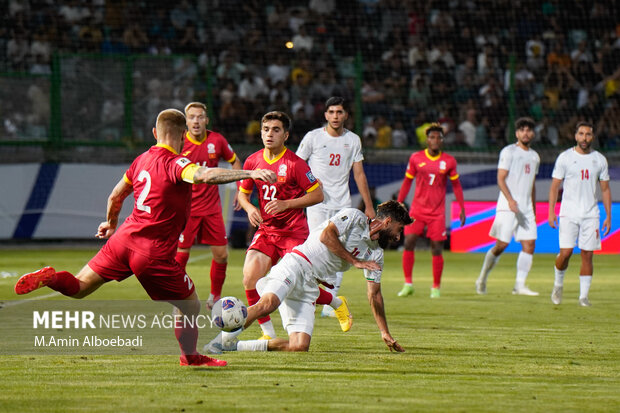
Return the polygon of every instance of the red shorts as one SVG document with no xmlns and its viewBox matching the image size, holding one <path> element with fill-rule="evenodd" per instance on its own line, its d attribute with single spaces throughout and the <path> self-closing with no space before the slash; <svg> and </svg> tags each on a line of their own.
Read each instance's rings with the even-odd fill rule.
<svg viewBox="0 0 620 413">
<path fill-rule="evenodd" d="M 291 251 L 293 247 L 297 246 L 303 243 L 306 238 L 296 238 L 288 236 L 269 234 L 259 228 L 256 232 L 248 249 L 249 250 L 257 250 L 269 256 L 272 261 L 272 265 L 274 265 L 287 253 Z"/>
<path fill-rule="evenodd" d="M 89 261 L 88 266 L 106 281 L 114 280 L 119 282 L 135 274 L 137 278 L 152 300 L 183 300 L 192 294 L 195 290 L 193 281 L 191 279 L 174 259 L 153 259 L 129 249 L 112 239 L 108 241 L 98 253 Z"/>
<path fill-rule="evenodd" d="M 220 246 L 226 246 L 228 242 L 222 214 L 217 213 L 205 216 L 190 216 L 182 233 L 179 238 L 178 248 L 187 249 L 191 248 L 195 241 L 201 244 Z"/>
<path fill-rule="evenodd" d="M 426 216 L 411 216 L 415 221 L 411 224 L 404 227 L 404 234 L 405 236 L 413 234 L 420 236 L 424 234 L 424 230 L 426 227 L 426 237 L 431 240 L 436 241 L 443 241 L 447 239 L 445 221 L 445 217 L 441 216 L 432 217 Z"/>
</svg>

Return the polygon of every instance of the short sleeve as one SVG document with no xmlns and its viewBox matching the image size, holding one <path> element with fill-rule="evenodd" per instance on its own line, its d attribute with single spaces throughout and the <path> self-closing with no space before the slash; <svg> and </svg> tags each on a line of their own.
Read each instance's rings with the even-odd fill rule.
<svg viewBox="0 0 620 413">
<path fill-rule="evenodd" d="M 608 169 L 608 163 L 605 157 L 601 155 L 601 157 L 600 155 L 602 165 L 601 167 L 601 171 L 599 175 L 599 181 L 609 181 L 610 177 Z"/>
<path fill-rule="evenodd" d="M 360 162 L 364 160 L 364 158 L 362 150 L 361 140 L 358 135 L 354 135 L 355 139 L 354 138 L 353 151 L 353 157 L 352 155 L 353 162 Z"/>
<path fill-rule="evenodd" d="M 367 281 L 370 281 L 378 284 L 381 282 L 382 270 L 384 266 L 384 254 L 382 249 L 378 248 L 373 251 L 371 255 L 370 260 L 376 262 L 380 265 L 381 269 L 379 270 L 369 270 L 365 269 L 364 274 Z"/>
<path fill-rule="evenodd" d="M 297 157 L 298 156 L 305 161 L 306 161 L 310 158 L 312 151 L 312 145 L 311 134 L 307 133 L 303 138 L 296 152 Z"/>
<path fill-rule="evenodd" d="M 500 153 L 498 163 L 498 169 L 509 170 L 510 170 L 510 166 L 512 161 L 512 151 L 508 149 L 512 147 L 510 146 L 503 148 Z"/>
<path fill-rule="evenodd" d="M 368 218 L 360 211 L 356 209 L 351 208 L 347 208 L 342 210 L 332 217 L 331 216 L 330 220 L 336 227 L 340 236 L 347 234 L 355 227 L 363 225 Z"/>
<path fill-rule="evenodd" d="M 564 162 L 565 157 L 562 153 L 556 160 L 552 174 L 552 178 L 563 180 L 565 178 L 566 172 L 566 168 Z"/>
</svg>

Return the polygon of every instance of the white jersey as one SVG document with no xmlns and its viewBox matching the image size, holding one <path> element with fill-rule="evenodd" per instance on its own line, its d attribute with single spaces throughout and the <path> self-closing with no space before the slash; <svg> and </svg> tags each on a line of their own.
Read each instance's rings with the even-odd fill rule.
<svg viewBox="0 0 620 413">
<path fill-rule="evenodd" d="M 324 200 L 320 205 L 327 208 L 339 210 L 351 206 L 351 200 L 349 186 L 349 178 L 353 163 L 363 161 L 362 147 L 360 138 L 357 134 L 345 129 L 341 136 L 335 137 L 328 134 L 325 127 L 310 131 L 304 136 L 296 153 L 299 157 L 308 162 L 314 176 L 323 183 Z"/>
<path fill-rule="evenodd" d="M 597 151 L 593 150 L 588 154 L 579 154 L 574 147 L 561 153 L 556 160 L 552 175 L 552 178 L 563 180 L 563 192 L 559 217 L 567 217 L 580 220 L 586 218 L 600 218 L 596 190 L 599 181 L 609 181 L 608 163 L 605 157 Z"/>
<path fill-rule="evenodd" d="M 540 161 L 540 157 L 533 149 L 525 150 L 515 143 L 507 146 L 502 149 L 499 156 L 498 169 L 508 170 L 508 174 L 506 178 L 506 183 L 513 198 L 517 203 L 520 212 L 525 213 L 529 211 L 533 211 L 532 196 L 532 190 L 536 176 L 539 170 Z M 510 211 L 507 199 L 500 190 L 497 206 L 497 211 Z"/>
<path fill-rule="evenodd" d="M 377 262 L 383 269 L 384 253 L 378 242 L 370 239 L 370 229 L 368 217 L 362 212 L 354 208 L 345 208 L 312 231 L 306 241 L 293 249 L 302 253 L 312 265 L 312 273 L 304 272 L 303 277 L 309 280 L 316 279 L 333 285 L 336 280 L 335 272 L 343 272 L 350 268 L 351 264 L 329 251 L 326 245 L 320 241 L 320 235 L 330 222 L 334 222 L 339 234 L 339 239 L 343 246 L 359 260 Z M 374 271 L 364 270 L 366 279 L 380 284 L 382 270 Z"/>
</svg>

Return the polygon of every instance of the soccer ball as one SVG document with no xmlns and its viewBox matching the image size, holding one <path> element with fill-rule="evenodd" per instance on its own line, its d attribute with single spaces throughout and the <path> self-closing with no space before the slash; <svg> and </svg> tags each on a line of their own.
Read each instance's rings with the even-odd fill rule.
<svg viewBox="0 0 620 413">
<path fill-rule="evenodd" d="M 214 304 L 212 311 L 212 320 L 221 330 L 229 332 L 236 330 L 244 325 L 247 318 L 247 308 L 240 299 L 228 295 L 227 297 L 223 297 Z"/>
</svg>

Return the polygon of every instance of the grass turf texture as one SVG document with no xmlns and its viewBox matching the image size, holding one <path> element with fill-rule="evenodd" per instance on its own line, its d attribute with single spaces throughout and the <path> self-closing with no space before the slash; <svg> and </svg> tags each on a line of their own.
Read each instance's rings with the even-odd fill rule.
<svg viewBox="0 0 620 413">
<path fill-rule="evenodd" d="M 402 286 L 400 252 L 388 251 L 382 285 L 391 334 L 407 349 L 405 354 L 390 353 L 381 340 L 368 306 L 362 272 L 354 269 L 346 273 L 342 290 L 347 296 L 354 315 L 354 324 L 350 333 L 342 333 L 336 320 L 317 317 L 310 352 L 297 354 L 277 353 L 227 353 L 220 357 L 230 362 L 226 368 L 197 368 L 179 367 L 178 356 L 0 356 L 0 412 L 144 411 L 157 412 L 225 411 L 318 411 L 323 409 L 346 411 L 620 411 L 620 349 L 619 256 L 595 256 L 595 274 L 590 295 L 591 309 L 577 306 L 579 255 L 574 256 L 565 279 L 564 300 L 560 306 L 552 305 L 549 298 L 553 282 L 553 255 L 536 255 L 527 285 L 542 295 L 538 297 L 512 296 L 516 255 L 504 255 L 489 278 L 487 296 L 476 296 L 473 286 L 482 262 L 483 254 L 446 254 L 441 299 L 430 300 L 431 272 L 429 251 L 417 251 L 414 275 L 415 295 L 404 298 L 395 297 Z M 46 265 L 77 272 L 95 251 L 48 249 L 0 249 L 0 271 L 24 273 Z M 93 294 L 92 300 L 148 298 L 134 277 L 121 283 L 109 283 Z M 202 299 L 208 297 L 208 249 L 196 247 L 188 267 Z M 232 249 L 223 294 L 244 297 L 240 276 L 245 251 Z M 0 278 L 0 299 L 21 299 L 12 293 L 16 277 Z M 241 338 L 252 339 L 261 335 L 255 324 Z M 278 314 L 273 319 L 278 333 L 283 334 Z M 27 297 L 50 294 L 50 289 L 42 289 Z"/>
</svg>

